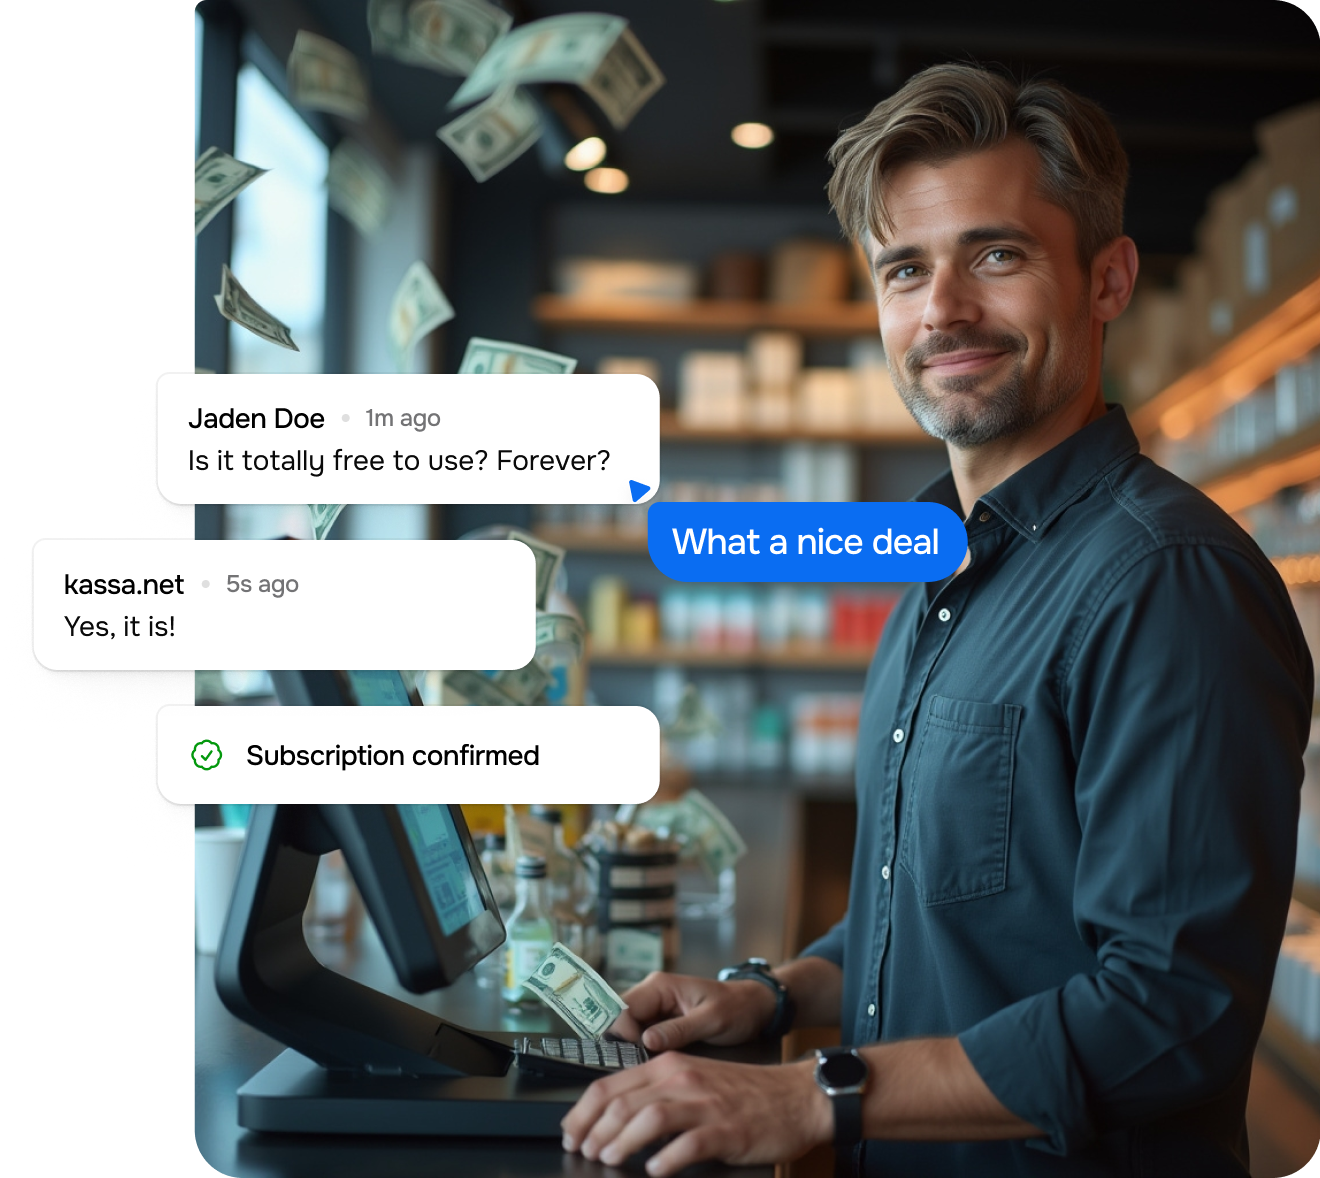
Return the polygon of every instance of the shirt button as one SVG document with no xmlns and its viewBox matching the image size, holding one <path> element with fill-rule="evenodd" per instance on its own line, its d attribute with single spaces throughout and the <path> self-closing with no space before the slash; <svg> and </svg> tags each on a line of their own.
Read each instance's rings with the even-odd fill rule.
<svg viewBox="0 0 1320 1178">
<path fill-rule="evenodd" d="M 951 612 L 948 608 L 943 608 L 938 612 L 938 617 L 941 622 L 948 622 L 951 618 Z"/>
<path fill-rule="evenodd" d="M 980 521 L 984 523 L 989 521 L 991 517 L 990 513 L 987 511 L 983 511 L 978 517 Z"/>
<path fill-rule="evenodd" d="M 876 1011 L 876 1007 L 874 1003 L 870 1003 L 867 1008 L 867 1013 L 869 1017 L 874 1017 Z"/>
<path fill-rule="evenodd" d="M 882 879 L 887 880 L 890 878 L 890 869 L 888 865 L 883 865 L 881 872 Z"/>
<path fill-rule="evenodd" d="M 893 740 L 896 744 L 901 743 L 904 737 L 903 729 L 899 728 L 894 730 L 893 735 Z"/>
</svg>

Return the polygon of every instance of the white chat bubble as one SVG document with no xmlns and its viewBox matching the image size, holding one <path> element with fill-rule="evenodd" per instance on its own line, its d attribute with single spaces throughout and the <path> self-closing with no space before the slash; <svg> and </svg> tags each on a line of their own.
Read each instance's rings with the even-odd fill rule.
<svg viewBox="0 0 1320 1178">
<path fill-rule="evenodd" d="M 535 653 L 535 560 L 529 547 L 516 541 L 374 541 L 324 542 L 49 539 L 33 546 L 33 648 L 38 661 L 51 670 L 337 669 L 351 667 L 476 667 L 495 670 L 524 667 Z"/>
<path fill-rule="evenodd" d="M 596 504 L 640 502 L 652 497 L 659 480 L 659 393 L 651 379 L 636 375 L 199 375 L 175 373 L 158 380 L 158 485 L 163 497 L 177 503 L 533 503 Z"/>
<path fill-rule="evenodd" d="M 536 802 L 616 804 L 645 801 L 655 794 L 659 780 L 659 729 L 655 715 L 643 707 L 324 707 L 202 708 L 169 705 L 158 712 L 158 786 L 165 799 L 182 805 L 224 800 L 241 803 L 349 803 L 372 797 L 398 802 Z"/>
</svg>

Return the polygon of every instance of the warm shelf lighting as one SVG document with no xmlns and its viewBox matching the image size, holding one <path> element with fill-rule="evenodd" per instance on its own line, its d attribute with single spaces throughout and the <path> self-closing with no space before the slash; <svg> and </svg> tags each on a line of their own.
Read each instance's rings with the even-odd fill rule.
<svg viewBox="0 0 1320 1178">
<path fill-rule="evenodd" d="M 591 136 L 576 143 L 564 156 L 564 165 L 572 171 L 586 171 L 596 167 L 603 161 L 608 150 L 603 139 L 598 136 Z"/>
<path fill-rule="evenodd" d="M 597 167 L 585 173 L 584 182 L 586 187 L 594 192 L 606 194 L 617 194 L 626 190 L 629 185 L 629 178 L 626 172 L 618 168 L 606 167 Z"/>
<path fill-rule="evenodd" d="M 1287 585 L 1315 584 L 1320 581 L 1320 555 L 1309 554 L 1276 558 L 1272 562 Z"/>
<path fill-rule="evenodd" d="M 741 147 L 748 149 L 759 149 L 770 145 L 774 140 L 774 130 L 766 124 L 757 122 L 745 122 L 737 125 L 731 130 L 731 137 L 734 143 Z"/>
</svg>

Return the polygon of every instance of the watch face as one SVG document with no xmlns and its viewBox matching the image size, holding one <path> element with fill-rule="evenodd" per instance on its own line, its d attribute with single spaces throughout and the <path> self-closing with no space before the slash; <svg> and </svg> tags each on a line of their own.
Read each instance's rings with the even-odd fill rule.
<svg viewBox="0 0 1320 1178">
<path fill-rule="evenodd" d="M 852 1088 L 862 1083 L 869 1074 L 869 1069 L 863 1060 L 854 1053 L 848 1052 L 826 1058 L 819 1063 L 819 1073 L 821 1078 L 829 1088 L 840 1089 Z"/>
</svg>

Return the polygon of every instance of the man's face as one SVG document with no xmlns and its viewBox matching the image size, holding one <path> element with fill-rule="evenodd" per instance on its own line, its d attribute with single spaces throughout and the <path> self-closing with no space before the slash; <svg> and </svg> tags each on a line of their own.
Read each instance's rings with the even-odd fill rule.
<svg viewBox="0 0 1320 1178">
<path fill-rule="evenodd" d="M 1035 149 L 1018 139 L 935 166 L 913 162 L 895 171 L 885 192 L 893 231 L 885 243 L 869 243 L 880 315 L 880 328 L 892 378 L 909 411 L 926 432 L 965 450 L 1020 434 L 1072 401 L 1087 384 L 1092 336 L 1089 279 L 1078 262 L 1075 226 L 1069 213 L 1045 200 L 1037 191 L 1038 158 Z"/>
</svg>

